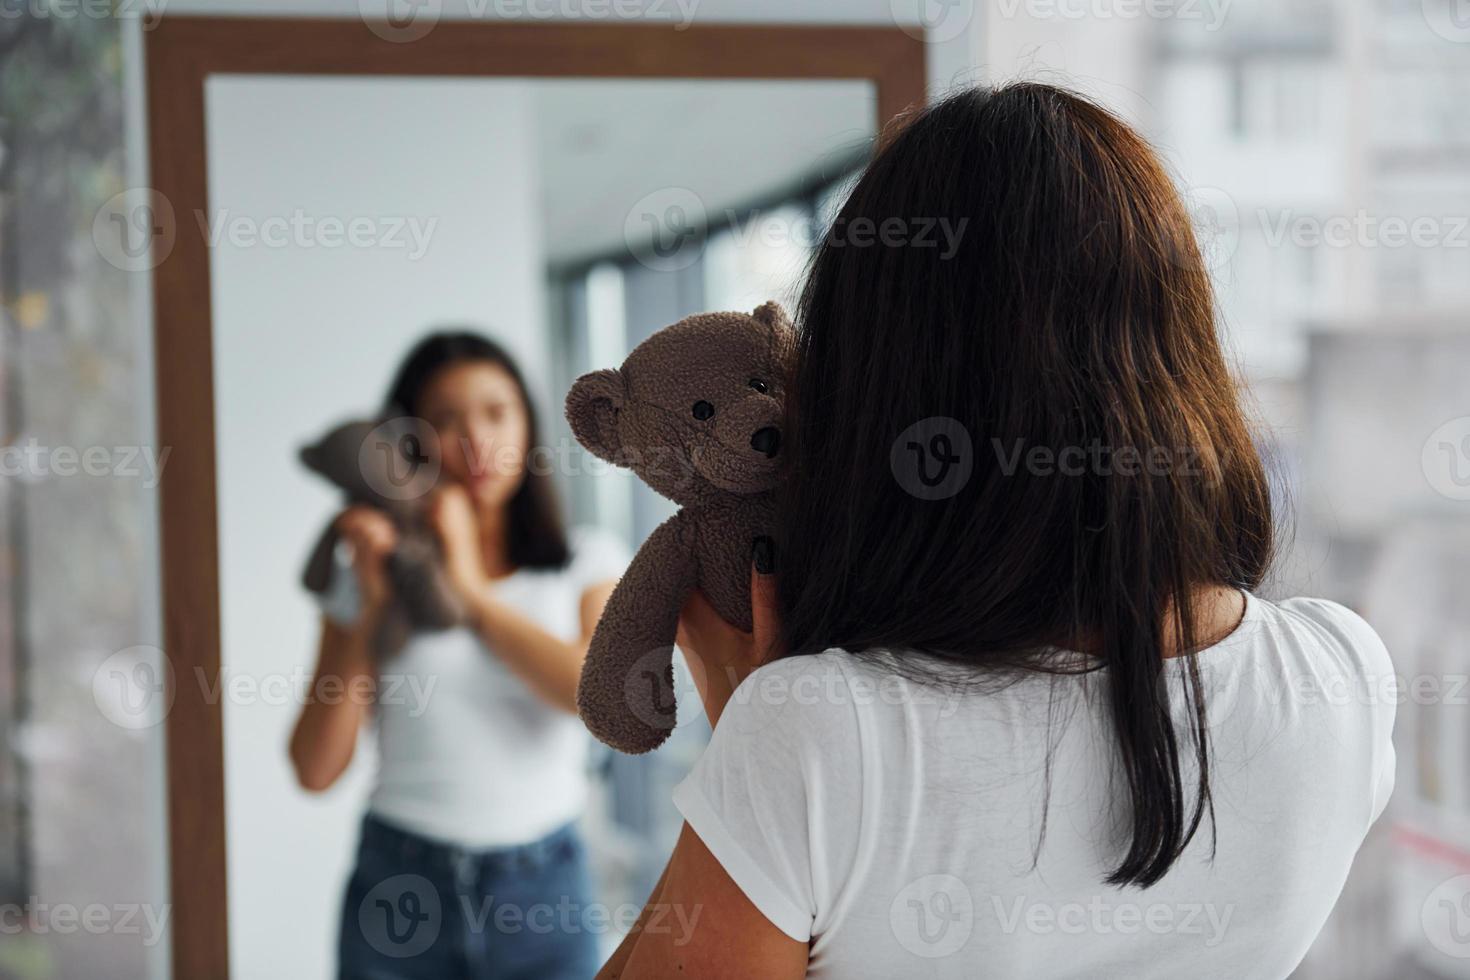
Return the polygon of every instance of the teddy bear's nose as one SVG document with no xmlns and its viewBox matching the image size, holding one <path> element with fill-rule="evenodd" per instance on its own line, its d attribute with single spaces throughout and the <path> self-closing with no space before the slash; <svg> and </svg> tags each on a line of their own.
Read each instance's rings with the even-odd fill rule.
<svg viewBox="0 0 1470 980">
<path fill-rule="evenodd" d="M 751 446 L 757 451 L 762 453 L 768 458 L 774 458 L 778 453 L 780 441 L 780 434 L 777 428 L 768 426 L 758 430 L 751 436 Z"/>
</svg>

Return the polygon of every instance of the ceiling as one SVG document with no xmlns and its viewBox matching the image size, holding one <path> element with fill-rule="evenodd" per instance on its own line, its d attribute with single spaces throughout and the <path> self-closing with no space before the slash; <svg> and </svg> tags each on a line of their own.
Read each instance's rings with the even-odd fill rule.
<svg viewBox="0 0 1470 980">
<path fill-rule="evenodd" d="M 728 210 L 765 202 L 822 177 L 837 178 L 854 157 L 871 146 L 877 107 L 872 84 L 859 80 L 646 80 L 556 79 L 530 82 L 540 170 L 548 262 L 562 264 L 622 252 L 638 229 L 636 211 L 666 201 L 686 202 L 715 222 Z"/>
</svg>

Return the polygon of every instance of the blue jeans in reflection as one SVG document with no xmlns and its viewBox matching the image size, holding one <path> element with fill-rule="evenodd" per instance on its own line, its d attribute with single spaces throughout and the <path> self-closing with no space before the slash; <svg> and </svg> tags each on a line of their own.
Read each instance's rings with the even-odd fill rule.
<svg viewBox="0 0 1470 980">
<path fill-rule="evenodd" d="M 339 939 L 339 980 L 455 980 L 587 980 L 599 968 L 598 927 L 608 921 L 593 904 L 585 846 L 571 824 L 527 845 L 485 850 L 463 849 L 415 835 L 369 814 L 364 820 L 357 864 L 348 886 Z"/>
</svg>

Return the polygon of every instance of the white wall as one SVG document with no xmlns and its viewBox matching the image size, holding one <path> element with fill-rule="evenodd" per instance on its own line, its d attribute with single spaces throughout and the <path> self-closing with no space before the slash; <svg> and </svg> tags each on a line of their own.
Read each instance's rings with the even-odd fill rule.
<svg viewBox="0 0 1470 980">
<path fill-rule="evenodd" d="M 994 0 L 984 5 L 983 41 L 977 54 L 985 82 L 995 84 L 1020 80 L 1059 84 L 1085 92 L 1137 124 L 1152 115 L 1145 94 L 1149 87 L 1144 54 L 1153 42 L 1158 23 L 1145 16 L 1078 16 L 1078 11 L 1111 10 L 1107 5 L 1050 3 L 1046 0 Z M 1143 5 L 1119 5 L 1119 12 L 1143 11 Z"/>
<path fill-rule="evenodd" d="M 516 353 L 534 386 L 546 376 L 537 187 L 528 92 L 515 81 L 219 78 L 208 83 L 211 215 L 244 232 L 268 218 L 366 218 L 384 235 L 398 218 L 433 226 L 425 252 L 416 258 L 414 246 L 331 247 L 328 236 L 300 233 L 284 248 L 227 236 L 212 251 L 224 668 L 226 681 L 260 686 L 260 694 L 224 700 L 231 968 L 236 980 L 331 977 L 339 908 L 373 760 L 368 740 L 341 784 L 317 798 L 297 789 L 285 754 L 302 687 L 314 656 L 317 614 L 297 582 L 306 550 L 338 503 L 335 493 L 296 463 L 295 450 L 337 420 L 377 408 L 397 359 L 426 326 L 447 320 L 482 324 Z"/>
</svg>

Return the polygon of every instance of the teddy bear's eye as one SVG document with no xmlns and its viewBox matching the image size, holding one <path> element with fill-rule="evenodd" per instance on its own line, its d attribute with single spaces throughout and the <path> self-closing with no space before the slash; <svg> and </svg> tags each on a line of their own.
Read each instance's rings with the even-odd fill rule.
<svg viewBox="0 0 1470 980">
<path fill-rule="evenodd" d="M 768 392 L 768 386 L 766 382 L 758 378 L 751 378 L 748 383 L 750 387 L 759 393 L 764 394 Z"/>
<path fill-rule="evenodd" d="M 692 411 L 693 415 L 697 420 L 704 421 L 709 419 L 716 413 L 713 405 L 706 401 L 701 400 L 693 404 Z"/>
</svg>

